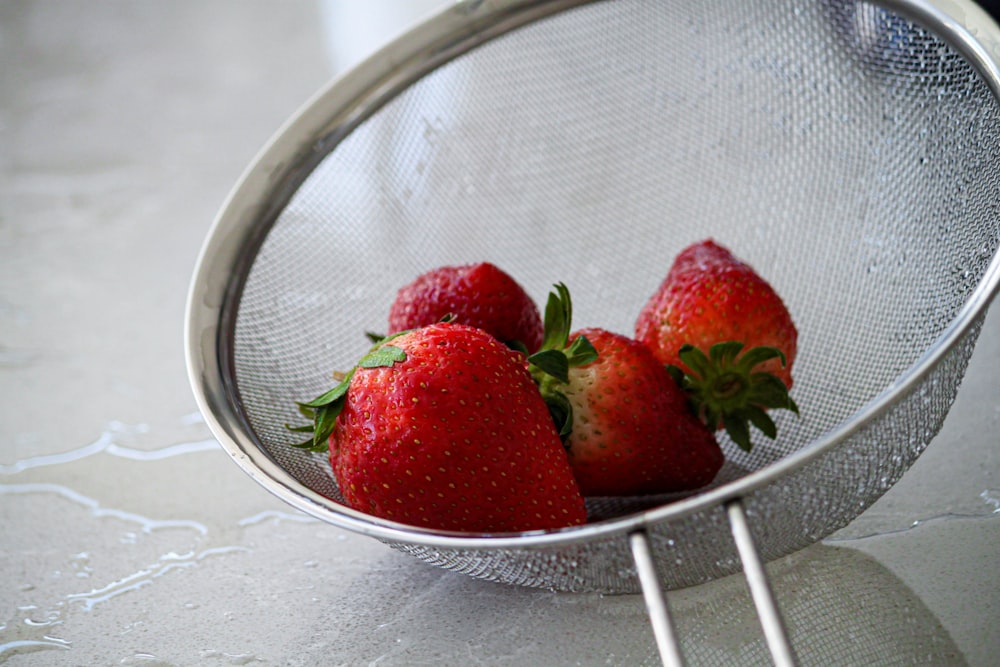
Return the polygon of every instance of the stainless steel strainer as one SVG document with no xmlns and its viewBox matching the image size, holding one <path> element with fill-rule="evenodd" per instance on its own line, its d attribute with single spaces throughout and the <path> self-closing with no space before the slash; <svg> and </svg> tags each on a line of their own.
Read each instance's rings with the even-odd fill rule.
<svg viewBox="0 0 1000 667">
<path fill-rule="evenodd" d="M 1000 281 L 1000 31 L 982 10 L 963 0 L 864 2 L 788 0 L 713 2 L 472 0 L 457 3 L 400 38 L 318 94 L 264 149 L 227 200 L 204 247 L 191 288 L 187 321 L 188 368 L 198 402 L 216 436 L 245 472 L 294 507 L 444 567 L 491 580 L 574 591 L 645 592 L 664 662 L 681 662 L 662 590 L 688 586 L 745 569 L 776 662 L 793 662 L 761 563 L 807 546 L 844 526 L 892 486 L 936 434 L 956 392 L 986 309 Z M 507 535 L 459 535 L 412 528 L 358 513 L 342 505 L 325 457 L 293 449 L 285 424 L 296 419 L 295 402 L 329 388 L 331 370 L 349 367 L 368 346 L 363 331 L 383 329 L 396 288 L 433 266 L 487 260 L 508 270 L 541 302 L 554 282 L 565 281 L 574 294 L 575 322 L 631 333 L 636 315 L 681 247 L 709 235 L 755 265 L 786 299 L 801 332 L 794 388 L 802 416 L 777 415 L 781 436 L 746 453 L 724 441 L 728 462 L 712 487 L 689 497 L 590 499 L 588 525 L 563 531 Z"/>
</svg>

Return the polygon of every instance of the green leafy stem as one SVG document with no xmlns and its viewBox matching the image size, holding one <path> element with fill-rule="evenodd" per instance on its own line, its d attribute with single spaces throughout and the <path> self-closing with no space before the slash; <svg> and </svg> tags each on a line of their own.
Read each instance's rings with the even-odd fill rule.
<svg viewBox="0 0 1000 667">
<path fill-rule="evenodd" d="M 288 429 L 294 432 L 311 434 L 310 439 L 291 445 L 294 447 L 312 452 L 326 451 L 338 417 L 343 408 L 349 387 L 357 368 L 369 368 L 388 367 L 398 362 L 406 361 L 406 352 L 399 347 L 387 344 L 392 339 L 407 332 L 401 332 L 382 339 L 348 372 L 344 376 L 336 386 L 310 401 L 298 403 L 299 412 L 313 423 L 300 426 L 285 425 Z"/>
<path fill-rule="evenodd" d="M 548 298 L 545 310 L 543 341 L 539 351 L 528 357 L 530 373 L 538 386 L 563 442 L 568 438 L 572 431 L 573 416 L 571 403 L 559 386 L 569 384 L 569 370 L 595 361 L 598 357 L 597 351 L 584 335 L 577 336 L 570 344 L 569 339 L 572 323 L 572 304 L 568 288 L 562 283 L 557 283 Z"/>
<path fill-rule="evenodd" d="M 708 427 L 715 429 L 721 425 L 733 441 L 746 452 L 752 449 L 750 425 L 754 426 L 770 439 L 776 439 L 777 427 L 765 410 L 772 409 L 787 409 L 798 415 L 799 410 L 783 381 L 771 373 L 755 370 L 761 363 L 778 358 L 783 368 L 786 364 L 786 357 L 779 349 L 767 346 L 754 347 L 741 354 L 745 344 L 734 341 L 712 344 L 707 355 L 701 350 L 689 344 L 681 346 L 678 356 L 691 372 L 686 373 L 676 365 L 668 365 L 668 370 L 687 394 L 695 412 Z"/>
</svg>

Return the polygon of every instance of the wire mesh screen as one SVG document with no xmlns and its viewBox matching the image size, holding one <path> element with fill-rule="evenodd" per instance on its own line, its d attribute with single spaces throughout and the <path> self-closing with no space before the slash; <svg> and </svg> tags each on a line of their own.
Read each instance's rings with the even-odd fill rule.
<svg viewBox="0 0 1000 667">
<path fill-rule="evenodd" d="M 445 264 L 491 261 L 512 274 L 541 304 L 553 283 L 564 281 L 573 294 L 575 323 L 631 334 L 638 311 L 660 283 L 675 254 L 689 243 L 711 236 L 757 268 L 783 296 L 800 330 L 793 394 L 802 417 L 776 414 L 780 436 L 745 453 L 720 436 L 728 461 L 714 485 L 724 484 L 780 460 L 838 426 L 896 383 L 934 345 L 984 277 L 1000 239 L 1000 109 L 986 84 L 966 60 L 934 34 L 891 12 L 867 3 L 786 1 L 677 3 L 609 0 L 569 9 L 481 44 L 416 81 L 368 118 L 321 161 L 282 210 L 252 263 L 237 310 L 233 349 L 236 385 L 250 426 L 270 456 L 306 486 L 335 500 L 340 498 L 324 457 L 294 450 L 285 424 L 298 420 L 294 403 L 330 388 L 332 371 L 348 369 L 369 346 L 364 332 L 384 330 L 394 291 L 423 271 Z M 807 482 L 835 486 L 843 501 L 803 514 L 837 513 L 809 525 L 798 525 L 804 480 L 771 490 L 771 556 L 797 548 L 853 518 L 903 472 L 922 447 L 879 447 L 880 441 L 906 436 L 908 409 L 887 420 L 866 452 L 868 465 L 836 463 Z M 591 499 L 592 518 L 602 520 L 668 499 Z M 940 382 L 952 393 L 964 367 L 964 351 Z M 935 431 L 950 399 L 934 402 L 926 430 Z M 681 584 L 726 570 L 722 567 L 667 579 Z M 700 538 L 682 527 L 660 542 Z M 450 565 L 475 571 L 470 560 Z"/>
</svg>

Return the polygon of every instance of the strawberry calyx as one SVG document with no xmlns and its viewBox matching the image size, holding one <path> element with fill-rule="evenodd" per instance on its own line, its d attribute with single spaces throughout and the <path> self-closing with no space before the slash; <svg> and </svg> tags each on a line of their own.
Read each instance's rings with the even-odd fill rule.
<svg viewBox="0 0 1000 667">
<path fill-rule="evenodd" d="M 570 401 L 561 390 L 560 385 L 569 384 L 569 370 L 595 361 L 598 357 L 597 351 L 585 336 L 579 336 L 569 343 L 572 321 L 572 304 L 568 288 L 562 283 L 557 283 L 548 297 L 543 320 L 544 327 L 543 342 L 538 351 L 528 357 L 528 369 L 540 391 L 562 441 L 565 443 L 572 432 L 573 416 Z"/>
<path fill-rule="evenodd" d="M 755 347 L 743 352 L 744 344 L 735 340 L 713 344 L 707 356 L 701 349 L 689 344 L 682 345 L 678 353 L 679 360 L 689 368 L 688 372 L 675 365 L 667 364 L 667 369 L 686 393 L 698 417 L 711 429 L 723 427 L 732 440 L 743 450 L 750 451 L 752 447 L 750 426 L 755 427 L 772 440 L 777 436 L 777 427 L 766 411 L 770 409 L 787 409 L 798 415 L 798 408 L 781 379 L 770 373 L 753 370 L 761 363 L 777 358 L 785 367 L 786 357 L 778 348 L 764 346 Z"/>
<path fill-rule="evenodd" d="M 300 414 L 311 420 L 312 424 L 297 426 L 285 425 L 290 431 L 300 433 L 311 433 L 311 438 L 291 446 L 313 452 L 328 451 L 330 437 L 334 429 L 337 418 L 342 410 L 351 381 L 358 368 L 368 368 L 389 367 L 406 359 L 405 350 L 387 343 L 391 340 L 408 332 L 404 331 L 380 339 L 359 361 L 347 374 L 338 374 L 339 383 L 331 389 L 309 401 L 297 403 Z"/>
</svg>

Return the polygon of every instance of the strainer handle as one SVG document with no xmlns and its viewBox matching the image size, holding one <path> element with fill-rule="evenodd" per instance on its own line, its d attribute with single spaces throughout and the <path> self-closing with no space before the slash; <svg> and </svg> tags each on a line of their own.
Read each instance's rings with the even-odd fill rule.
<svg viewBox="0 0 1000 667">
<path fill-rule="evenodd" d="M 776 667 L 796 667 L 797 660 L 788 638 L 786 627 L 776 603 L 764 566 L 752 537 L 742 500 L 738 498 L 727 502 L 725 506 L 732 533 L 768 648 Z M 683 667 L 684 663 L 677 634 L 652 556 L 652 548 L 648 534 L 641 530 L 630 534 L 630 545 L 661 660 L 665 667 Z"/>
<path fill-rule="evenodd" d="M 743 566 L 743 570 L 753 599 L 766 641 L 776 667 L 793 667 L 797 664 L 796 657 L 788 639 L 788 634 L 782 617 L 776 603 L 764 565 L 754 542 L 747 517 L 746 511 L 741 499 L 737 498 L 726 503 L 726 508 L 734 540 Z"/>
<path fill-rule="evenodd" d="M 638 531 L 630 535 L 630 544 L 637 571 L 653 630 L 658 650 L 664 667 L 683 667 L 684 661 L 680 651 L 680 646 L 664 593 L 657 574 L 648 535 L 645 531 Z"/>
</svg>

